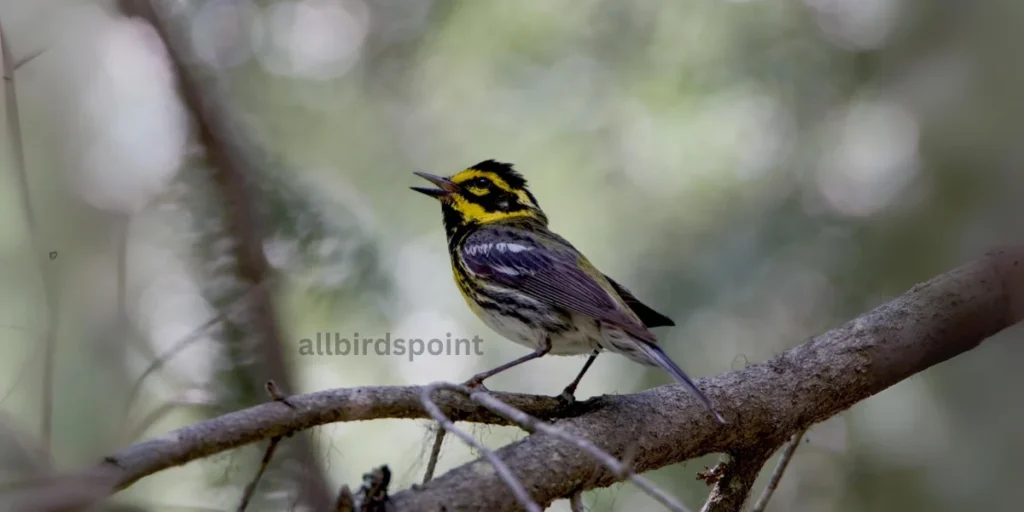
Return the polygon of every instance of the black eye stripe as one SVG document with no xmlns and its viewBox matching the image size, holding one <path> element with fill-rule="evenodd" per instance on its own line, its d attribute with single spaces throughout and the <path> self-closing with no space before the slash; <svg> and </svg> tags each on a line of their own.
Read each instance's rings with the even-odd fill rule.
<svg viewBox="0 0 1024 512">
<path fill-rule="evenodd" d="M 502 190 L 496 190 L 492 189 L 490 193 L 479 195 L 471 192 L 462 195 L 469 202 L 481 206 L 486 212 L 501 212 L 518 211 L 527 207 L 518 203 L 514 194 L 509 193 Z"/>
</svg>

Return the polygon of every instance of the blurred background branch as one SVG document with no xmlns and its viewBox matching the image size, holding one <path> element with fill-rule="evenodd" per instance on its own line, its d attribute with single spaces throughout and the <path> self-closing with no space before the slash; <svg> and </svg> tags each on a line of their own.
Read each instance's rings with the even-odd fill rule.
<svg viewBox="0 0 1024 512">
<path fill-rule="evenodd" d="M 221 280 L 216 287 L 208 287 L 208 297 L 215 307 L 228 308 L 224 301 L 227 294 L 243 297 L 246 306 L 226 313 L 221 332 L 229 363 L 219 389 L 228 393 L 226 404 L 245 407 L 258 403 L 266 382 L 274 382 L 288 392 L 296 388 L 285 361 L 285 343 L 273 299 L 273 272 L 264 252 L 266 229 L 258 207 L 254 184 L 259 179 L 248 165 L 261 155 L 245 154 L 245 147 L 259 147 L 249 141 L 238 140 L 242 135 L 222 95 L 223 87 L 215 75 L 188 64 L 196 60 L 187 35 L 191 29 L 185 16 L 171 14 L 168 2 L 152 2 L 148 0 L 122 0 L 119 4 L 124 15 L 141 17 L 154 26 L 166 46 L 182 96 L 198 127 L 198 139 L 204 150 L 220 210 L 221 229 L 219 233 L 207 233 L 209 244 L 229 248 L 212 272 Z M 329 510 L 335 494 L 330 488 L 311 438 L 307 433 L 301 433 L 282 445 L 278 459 L 290 460 L 298 466 L 281 470 L 290 490 L 284 494 L 286 501 L 302 501 L 313 510 Z M 271 460 L 269 450 L 259 465 L 258 476 L 244 490 L 242 511 L 250 504 L 257 483 L 264 474 Z M 278 438 L 271 441 L 274 448 L 278 446 Z M 273 491 L 281 497 L 280 487 Z"/>
<path fill-rule="evenodd" d="M 40 344 L 36 351 L 42 353 L 41 390 L 41 438 L 40 442 L 45 459 L 39 462 L 45 466 L 49 466 L 52 435 L 53 394 L 55 350 L 55 333 L 59 317 L 57 290 L 53 272 L 46 267 L 59 253 L 43 249 L 38 239 L 34 208 L 30 194 L 18 100 L 15 73 L 19 67 L 37 57 L 40 53 L 16 60 L 1 25 L 0 27 L 0 46 L 2 50 L 3 87 L 10 152 L 13 158 L 11 167 L 16 177 L 21 208 L 24 214 L 29 235 L 32 256 L 41 277 L 47 313 Z M 25 367 L 22 372 L 29 373 Z"/>
</svg>

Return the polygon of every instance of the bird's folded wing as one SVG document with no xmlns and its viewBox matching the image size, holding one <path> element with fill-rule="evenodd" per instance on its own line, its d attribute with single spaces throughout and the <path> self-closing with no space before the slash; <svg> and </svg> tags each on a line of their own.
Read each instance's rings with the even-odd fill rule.
<svg viewBox="0 0 1024 512">
<path fill-rule="evenodd" d="M 610 283 L 606 289 L 597 279 L 604 281 L 603 275 L 591 266 L 581 255 L 571 250 L 560 250 L 549 248 L 530 235 L 517 232 L 515 237 L 499 236 L 486 229 L 469 236 L 462 246 L 460 255 L 467 268 L 477 275 L 518 291 L 547 304 L 590 317 L 614 325 L 643 340 L 653 342 L 655 338 L 640 321 L 627 312 L 613 294 Z"/>
<path fill-rule="evenodd" d="M 673 320 L 649 307 L 634 296 L 629 290 L 606 275 L 604 276 L 630 309 L 638 316 L 641 321 L 647 328 L 651 328 L 665 326 L 676 326 Z"/>
</svg>

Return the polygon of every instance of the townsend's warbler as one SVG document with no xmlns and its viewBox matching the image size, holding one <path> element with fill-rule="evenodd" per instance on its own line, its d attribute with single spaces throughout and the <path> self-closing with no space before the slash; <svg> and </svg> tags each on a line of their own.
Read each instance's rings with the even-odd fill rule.
<svg viewBox="0 0 1024 512">
<path fill-rule="evenodd" d="M 447 178 L 415 172 L 439 188 L 416 187 L 412 189 L 440 200 L 456 284 L 474 313 L 499 334 L 535 351 L 530 354 L 473 377 L 467 384 L 476 387 L 490 376 L 546 354 L 565 355 L 591 354 L 581 371 L 562 393 L 564 399 L 571 401 L 576 387 L 601 350 L 618 353 L 644 365 L 661 367 L 696 395 L 720 422 L 725 422 L 708 399 L 658 345 L 650 328 L 675 325 L 673 321 L 640 302 L 627 289 L 599 271 L 566 240 L 548 229 L 548 221 L 522 176 L 509 164 L 487 160 Z"/>
</svg>

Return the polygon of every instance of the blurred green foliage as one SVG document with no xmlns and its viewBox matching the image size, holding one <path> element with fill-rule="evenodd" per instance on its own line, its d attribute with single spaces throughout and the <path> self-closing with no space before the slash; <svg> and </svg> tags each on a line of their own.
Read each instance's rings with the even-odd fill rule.
<svg viewBox="0 0 1024 512">
<path fill-rule="evenodd" d="M 467 311 L 452 284 L 437 205 L 409 191 L 415 169 L 446 175 L 489 157 L 517 164 L 557 230 L 640 297 L 674 318 L 679 326 L 659 332 L 670 354 L 693 376 L 713 375 L 766 359 L 990 248 L 1018 242 L 1024 234 L 1020 134 L 1024 128 L 1024 62 L 1017 58 L 1024 4 L 1007 0 L 975 2 L 880 0 L 617 1 L 613 0 L 489 1 L 306 0 L 299 2 L 234 2 L 239 11 L 202 9 L 234 65 L 225 68 L 234 102 L 274 163 L 262 184 L 309 183 L 319 197 L 283 195 L 264 203 L 270 224 L 288 240 L 327 229 L 320 223 L 307 230 L 294 212 L 307 208 L 338 219 L 334 242 L 309 264 L 330 263 L 314 280 L 335 286 L 329 302 L 297 285 L 281 297 L 282 317 L 294 346 L 291 363 L 303 388 L 457 380 L 523 353 L 521 348 L 497 339 Z M 1024 379 L 1015 362 L 1024 356 L 1019 329 L 872 398 L 811 431 L 768 510 L 779 511 L 1015 510 L 1022 498 L 1017 460 L 1024 452 L 1024 416 L 1014 404 Z M 399 487 L 419 480 L 429 439 L 422 423 L 385 421 L 320 428 L 317 435 L 334 479 L 352 484 L 371 466 L 388 463 Z M 298 358 L 298 340 L 321 331 L 442 337 L 445 331 L 484 335 L 487 356 L 478 359 Z M 152 477 L 128 492 L 138 503 L 167 503 L 187 488 L 230 509 L 235 495 L 203 486 L 238 467 L 224 456 L 196 470 Z M 549 357 L 497 378 L 492 388 L 553 394 L 568 382 L 584 360 Z M 602 355 L 580 394 L 625 393 L 667 383 L 666 376 Z M 693 476 L 715 457 L 653 472 L 654 481 L 696 508 L 707 491 Z M 626 485 L 584 495 L 591 510 L 651 510 L 653 503 Z M 3 319 L 17 319 L 14 297 L 33 287 L 16 271 L 0 270 L 9 292 Z M 5 375 L 31 358 L 25 342 L 0 346 Z M 478 427 L 473 432 L 494 447 L 523 436 L 512 429 Z M 13 397 L 2 406 L 30 425 L 36 410 L 29 399 Z M 6 268 L 28 268 L 20 246 L 5 244 Z M 455 446 L 446 449 L 441 470 L 470 459 L 469 450 Z M 150 429 L 150 436 L 198 417 L 182 412 Z M 77 420 L 61 417 L 66 445 L 79 445 Z M 87 385 L 93 365 L 64 378 Z M 42 116 L 27 105 L 22 117 Z M 11 200 L 7 217 L 20 218 Z M 300 243 L 304 257 L 317 248 Z M 172 235 L 169 245 L 189 249 Z"/>
</svg>

